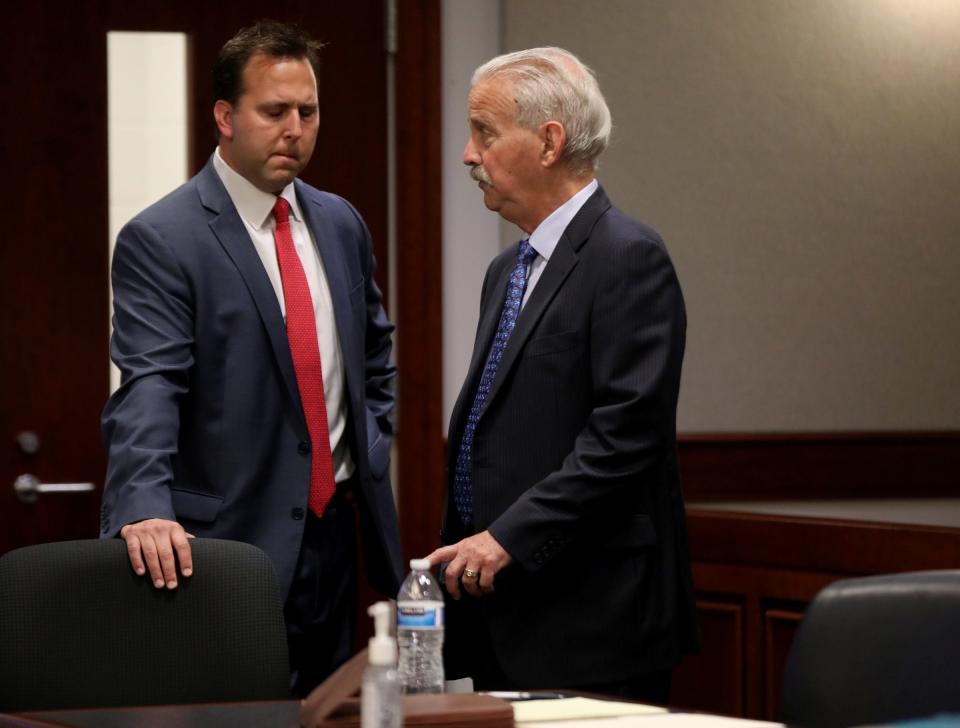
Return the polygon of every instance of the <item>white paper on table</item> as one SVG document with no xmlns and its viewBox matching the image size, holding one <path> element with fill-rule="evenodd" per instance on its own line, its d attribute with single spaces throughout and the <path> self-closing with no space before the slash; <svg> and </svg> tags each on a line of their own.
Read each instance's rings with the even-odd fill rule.
<svg viewBox="0 0 960 728">
<path fill-rule="evenodd" d="M 640 704 L 601 700 L 582 697 L 519 701 L 513 703 L 515 722 L 520 723 L 628 716 L 646 716 L 665 713 L 665 709 L 660 707 Z"/>
<path fill-rule="evenodd" d="M 642 724 L 647 728 L 784 728 L 784 724 L 764 721 L 705 714 L 675 712 L 652 716 Z M 627 728 L 618 724 L 616 728 Z"/>
<path fill-rule="evenodd" d="M 686 713 L 669 713 L 660 708 L 631 704 L 614 703 L 618 705 L 627 705 L 653 711 L 642 714 L 622 715 L 603 718 L 565 719 L 554 717 L 528 721 L 517 718 L 518 723 L 523 722 L 531 728 L 784 728 L 783 724 L 713 715 Z M 562 701 L 535 701 L 539 702 L 564 702 Z M 520 704 L 514 702 L 514 709 Z"/>
</svg>

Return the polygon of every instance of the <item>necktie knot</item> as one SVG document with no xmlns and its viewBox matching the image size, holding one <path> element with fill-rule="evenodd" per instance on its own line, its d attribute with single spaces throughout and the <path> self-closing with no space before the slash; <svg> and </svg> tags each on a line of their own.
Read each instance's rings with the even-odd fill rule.
<svg viewBox="0 0 960 728">
<path fill-rule="evenodd" d="M 284 197 L 278 197 L 273 207 L 272 211 L 277 224 L 280 225 L 288 222 L 290 205 Z"/>
</svg>

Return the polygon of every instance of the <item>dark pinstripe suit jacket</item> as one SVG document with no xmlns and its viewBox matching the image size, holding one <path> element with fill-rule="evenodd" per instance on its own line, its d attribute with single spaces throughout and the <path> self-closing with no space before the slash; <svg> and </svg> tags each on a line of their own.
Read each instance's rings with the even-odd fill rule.
<svg viewBox="0 0 960 728">
<path fill-rule="evenodd" d="M 684 510 L 677 468 L 675 419 L 686 328 L 685 308 L 676 274 L 659 234 L 615 209 L 600 187 L 569 224 L 519 316 L 478 423 L 473 442 L 474 531 L 488 529 L 515 561 L 497 576 L 494 595 L 481 600 L 496 654 L 506 674 L 520 685 L 560 687 L 610 682 L 673 666 L 697 642 Z M 462 432 L 496 327 L 516 251 L 515 245 L 496 258 L 488 269 L 482 290 L 480 318 L 471 365 L 450 422 L 448 469 L 450 484 Z M 459 517 L 449 497 L 442 540 L 455 542 Z"/>
</svg>

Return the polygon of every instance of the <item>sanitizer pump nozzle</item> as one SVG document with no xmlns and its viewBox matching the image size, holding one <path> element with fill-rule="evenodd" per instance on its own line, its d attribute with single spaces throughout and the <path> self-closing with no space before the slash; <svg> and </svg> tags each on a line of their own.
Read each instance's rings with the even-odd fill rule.
<svg viewBox="0 0 960 728">
<path fill-rule="evenodd" d="M 369 641 L 369 664 L 383 666 L 388 665 L 393 666 L 396 662 L 397 649 L 395 640 L 389 636 L 389 627 L 391 615 L 391 609 L 388 602 L 382 601 L 369 606 L 367 612 L 374 620 L 374 635 Z"/>
</svg>

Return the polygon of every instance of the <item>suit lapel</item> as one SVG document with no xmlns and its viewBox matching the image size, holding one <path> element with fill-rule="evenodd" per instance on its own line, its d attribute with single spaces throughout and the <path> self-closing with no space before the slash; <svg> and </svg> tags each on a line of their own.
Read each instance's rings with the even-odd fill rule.
<svg viewBox="0 0 960 728">
<path fill-rule="evenodd" d="M 549 261 L 528 300 L 521 310 L 500 361 L 489 393 L 481 412 L 481 416 L 495 397 L 503 382 L 546 309 L 557 294 L 569 274 L 578 262 L 578 257 L 564 234 L 558 243 Z"/>
<path fill-rule="evenodd" d="M 300 414 L 300 425 L 306 433 L 306 423 L 303 418 L 299 392 L 283 318 L 276 294 L 258 254 L 242 221 L 215 170 L 211 159 L 197 177 L 197 182 L 202 204 L 216 215 L 209 223 L 212 232 L 238 269 L 254 302 L 266 330 L 285 385 Z"/>
</svg>

